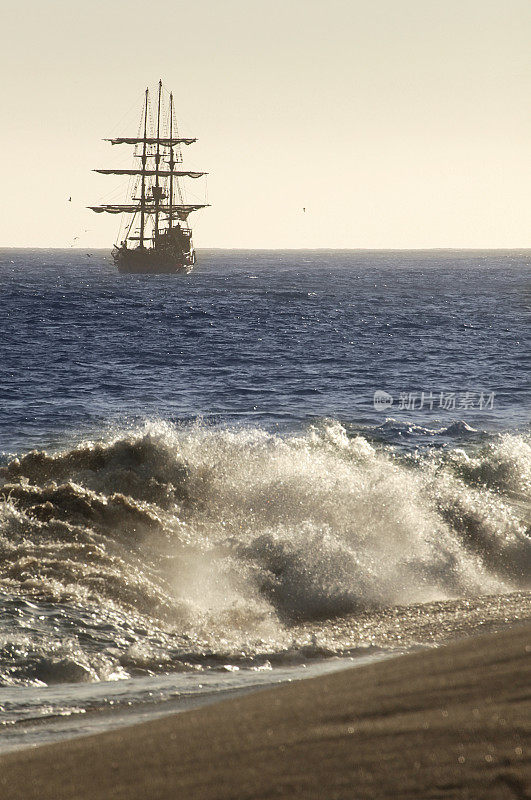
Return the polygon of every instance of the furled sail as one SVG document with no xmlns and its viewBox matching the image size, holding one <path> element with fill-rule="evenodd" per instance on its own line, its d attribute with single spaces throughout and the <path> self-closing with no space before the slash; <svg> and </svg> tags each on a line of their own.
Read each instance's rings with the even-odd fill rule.
<svg viewBox="0 0 531 800">
<path fill-rule="evenodd" d="M 119 138 L 104 139 L 104 141 L 110 141 L 113 145 L 118 144 L 134 144 L 146 142 L 148 144 L 156 144 L 158 143 L 164 146 L 172 146 L 180 144 L 190 145 L 198 140 L 195 138 L 165 138 L 147 137 L 145 141 L 143 137 L 117 137 Z"/>
<path fill-rule="evenodd" d="M 167 177 L 171 176 L 176 177 L 183 177 L 198 178 L 207 174 L 206 172 L 174 170 L 169 170 L 159 169 L 158 172 L 153 169 L 95 169 L 94 172 L 103 174 L 126 175 L 139 175 L 152 176 Z"/>
<path fill-rule="evenodd" d="M 137 213 L 141 207 L 137 204 L 106 204 L 108 205 L 91 206 L 88 208 L 97 213 L 108 213 L 112 214 L 127 213 Z M 174 204 L 171 208 L 172 214 L 182 220 L 186 219 L 188 215 L 192 212 L 209 206 L 209 204 Z M 156 209 L 154 203 L 145 203 L 145 213 L 153 213 Z M 158 212 L 170 213 L 170 206 L 166 205 L 158 205 Z"/>
</svg>

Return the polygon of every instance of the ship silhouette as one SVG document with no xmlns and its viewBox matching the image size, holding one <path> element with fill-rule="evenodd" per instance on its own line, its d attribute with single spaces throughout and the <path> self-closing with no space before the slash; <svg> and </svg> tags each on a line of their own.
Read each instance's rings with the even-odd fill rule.
<svg viewBox="0 0 531 800">
<path fill-rule="evenodd" d="M 153 123 L 150 125 L 150 104 L 149 89 L 146 90 L 138 136 L 125 136 L 108 139 L 113 145 L 126 144 L 134 146 L 135 166 L 130 169 L 95 169 L 97 173 L 130 176 L 128 202 L 121 204 L 106 204 L 88 207 L 97 213 L 126 214 L 127 218 L 124 238 L 113 247 L 112 256 L 120 273 L 181 273 L 191 271 L 196 259 L 188 218 L 191 213 L 209 205 L 208 203 L 186 203 L 184 181 L 188 178 L 196 180 L 208 173 L 182 169 L 182 149 L 196 142 L 197 138 L 184 138 L 179 135 L 174 115 L 173 93 L 169 93 L 169 105 L 164 109 L 162 81 L 159 81 L 157 103 Z"/>
</svg>

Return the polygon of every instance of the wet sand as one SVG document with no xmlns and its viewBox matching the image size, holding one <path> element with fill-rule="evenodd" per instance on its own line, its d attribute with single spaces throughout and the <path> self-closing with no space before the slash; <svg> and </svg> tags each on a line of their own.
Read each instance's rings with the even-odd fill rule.
<svg viewBox="0 0 531 800">
<path fill-rule="evenodd" d="M 284 798 L 315 798 L 320 800 L 382 798 L 464 798 L 468 800 L 529 798 L 530 764 L 526 747 L 531 707 L 531 626 L 527 625 L 362 667 L 277 687 L 221 702 L 204 708 L 93 736 L 9 753 L 0 758 L 0 799 L 71 800 L 137 800 Z"/>
</svg>

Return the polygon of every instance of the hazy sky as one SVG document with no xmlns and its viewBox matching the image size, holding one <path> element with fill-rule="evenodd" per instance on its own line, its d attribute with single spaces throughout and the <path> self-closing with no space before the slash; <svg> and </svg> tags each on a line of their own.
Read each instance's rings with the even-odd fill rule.
<svg viewBox="0 0 531 800">
<path fill-rule="evenodd" d="M 2 203 L 0 246 L 112 246 L 120 219 L 87 211 L 84 206 L 101 202 L 121 183 L 121 178 L 91 173 L 92 167 L 128 166 L 127 146 L 115 147 L 101 141 L 104 136 L 136 134 L 145 85 L 155 86 L 159 78 L 174 91 L 181 133 L 199 137 L 198 143 L 186 149 L 187 165 L 209 171 L 208 197 L 213 206 L 191 217 L 197 247 L 531 247 L 531 0 L 158 0 L 0 0 L 2 12 L 0 60 L 3 78 L 1 86 Z"/>
</svg>

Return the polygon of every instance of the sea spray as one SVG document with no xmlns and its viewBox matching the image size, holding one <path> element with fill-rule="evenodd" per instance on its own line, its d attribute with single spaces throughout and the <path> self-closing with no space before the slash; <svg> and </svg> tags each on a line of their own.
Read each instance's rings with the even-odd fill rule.
<svg viewBox="0 0 531 800">
<path fill-rule="evenodd" d="M 136 672 L 202 668 L 234 663 L 253 665 L 309 652 L 319 632 L 318 652 L 345 653 L 358 644 L 374 644 L 374 636 L 352 637 L 353 622 L 370 613 L 376 634 L 391 607 L 430 608 L 429 604 L 511 593 L 528 585 L 530 550 L 526 524 L 531 448 L 527 437 L 495 435 L 483 444 L 405 453 L 373 441 L 330 419 L 293 434 L 277 435 L 258 428 L 225 428 L 154 423 L 55 453 L 31 452 L 11 460 L 1 473 L 0 583 L 4 612 L 0 662 L 4 683 L 120 678 Z"/>
</svg>

